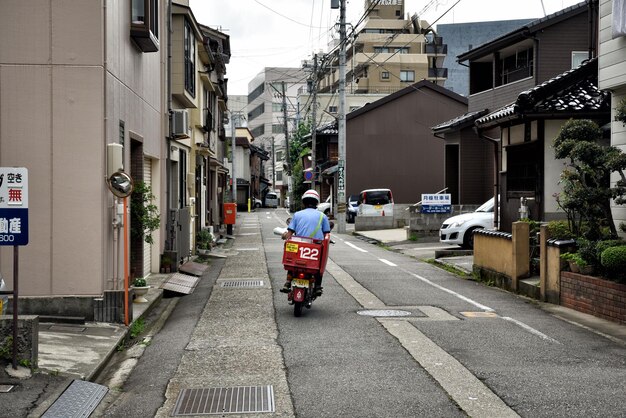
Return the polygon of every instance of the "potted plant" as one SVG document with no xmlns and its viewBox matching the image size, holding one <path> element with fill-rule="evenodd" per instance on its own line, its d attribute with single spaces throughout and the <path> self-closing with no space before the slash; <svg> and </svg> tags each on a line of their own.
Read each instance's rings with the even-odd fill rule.
<svg viewBox="0 0 626 418">
<path fill-rule="evenodd" d="M 167 255 L 163 255 L 161 258 L 161 273 L 170 273 L 171 269 L 172 259 Z"/>
<path fill-rule="evenodd" d="M 593 266 L 589 265 L 582 257 L 579 253 L 573 253 L 567 252 L 561 255 L 561 259 L 566 260 L 569 265 L 570 271 L 577 273 L 588 275 L 593 272 Z"/>
<path fill-rule="evenodd" d="M 197 233 L 196 238 L 196 246 L 198 254 L 207 254 L 211 248 L 213 241 L 213 237 L 211 233 L 210 233 L 208 229 L 203 229 Z"/>
<path fill-rule="evenodd" d="M 145 303 L 149 301 L 144 297 L 150 288 L 145 279 L 141 277 L 138 277 L 133 280 L 132 288 L 136 297 L 134 301 L 136 303 Z"/>
</svg>

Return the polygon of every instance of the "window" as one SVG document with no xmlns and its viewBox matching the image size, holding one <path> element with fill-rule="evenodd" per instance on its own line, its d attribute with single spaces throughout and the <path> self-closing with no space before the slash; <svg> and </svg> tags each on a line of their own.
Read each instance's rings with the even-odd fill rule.
<svg viewBox="0 0 626 418">
<path fill-rule="evenodd" d="M 272 127 L 272 133 L 276 133 L 276 134 L 285 132 L 284 131 L 284 126 L 281 124 L 273 124 Z"/>
<path fill-rule="evenodd" d="M 204 105 L 204 113 L 203 126 L 206 132 L 214 130 L 214 111 L 215 103 L 214 96 L 215 98 L 214 92 L 210 91 L 203 87 Z"/>
<path fill-rule="evenodd" d="M 195 78 L 196 74 L 195 69 L 195 36 L 190 24 L 187 20 L 185 20 L 184 33 L 184 67 L 185 89 L 188 93 L 195 97 Z"/>
<path fill-rule="evenodd" d="M 282 181 L 283 179 L 283 175 L 282 171 L 276 171 L 276 181 L 279 182 L 277 181 Z"/>
<path fill-rule="evenodd" d="M 374 52 L 377 53 L 389 53 L 390 51 L 388 47 L 374 47 Z"/>
<path fill-rule="evenodd" d="M 277 103 L 273 102 L 272 105 L 272 111 L 275 112 L 282 112 L 282 103 Z"/>
<path fill-rule="evenodd" d="M 158 25 L 159 19 L 159 4 L 158 0 L 131 0 L 131 37 L 137 46 L 144 52 L 155 52 L 159 50 L 159 41 L 158 43 L 159 29 Z"/>
<path fill-rule="evenodd" d="M 328 112 L 331 113 L 337 113 L 338 109 L 337 106 L 329 106 L 328 108 Z"/>
<path fill-rule="evenodd" d="M 415 80 L 415 74 L 413 70 L 401 70 L 400 73 L 400 78 L 401 82 L 414 82 Z"/>
<path fill-rule="evenodd" d="M 254 137 L 259 137 L 265 133 L 265 125 L 261 125 L 251 130 L 251 132 Z"/>
<path fill-rule="evenodd" d="M 572 51 L 572 62 L 571 60 L 572 65 L 572 69 L 577 67 L 582 64 L 583 61 L 588 59 L 589 55 L 589 53 L 585 51 Z"/>
<path fill-rule="evenodd" d="M 397 49 L 396 47 L 394 52 L 401 54 L 408 54 L 409 52 L 409 48 L 407 47 L 398 47 Z"/>
<path fill-rule="evenodd" d="M 276 161 L 282 161 L 283 159 L 283 151 L 276 151 L 275 156 Z"/>
<path fill-rule="evenodd" d="M 263 94 L 264 90 L 264 83 L 262 83 L 252 92 L 249 94 L 248 99 L 248 104 L 249 104 L 262 94 Z"/>
<path fill-rule="evenodd" d="M 265 112 L 264 105 L 264 103 L 261 103 L 261 104 L 252 110 L 248 113 L 248 121 L 251 121 L 261 115 Z"/>
<path fill-rule="evenodd" d="M 390 79 L 390 75 L 388 71 L 382 71 L 381 74 L 381 80 L 388 80 Z"/>
</svg>

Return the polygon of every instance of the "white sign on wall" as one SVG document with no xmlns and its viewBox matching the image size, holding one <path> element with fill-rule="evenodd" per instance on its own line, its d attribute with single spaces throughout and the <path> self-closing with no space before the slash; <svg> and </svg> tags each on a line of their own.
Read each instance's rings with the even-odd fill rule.
<svg viewBox="0 0 626 418">
<path fill-rule="evenodd" d="M 28 245 L 28 172 L 27 168 L 21 167 L 0 167 L 0 245 L 6 246 Z"/>
</svg>

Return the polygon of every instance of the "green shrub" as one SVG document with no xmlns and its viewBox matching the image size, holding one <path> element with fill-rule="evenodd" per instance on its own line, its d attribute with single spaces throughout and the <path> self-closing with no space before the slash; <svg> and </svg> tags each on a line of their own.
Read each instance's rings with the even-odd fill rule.
<svg viewBox="0 0 626 418">
<path fill-rule="evenodd" d="M 601 259 L 601 264 L 605 267 L 611 269 L 626 269 L 626 247 L 622 246 L 612 247 L 608 248 L 602 252 Z"/>
<path fill-rule="evenodd" d="M 574 236 L 570 229 L 567 221 L 550 221 L 547 225 L 547 229 L 550 239 L 555 239 L 559 240 L 572 239 L 575 237 Z"/>
<path fill-rule="evenodd" d="M 578 250 L 577 252 L 582 259 L 588 264 L 595 266 L 599 266 L 600 261 L 596 251 L 596 247 L 597 241 L 592 241 L 584 239 L 577 240 Z M 579 262 L 579 266 L 583 267 Z"/>
<path fill-rule="evenodd" d="M 626 246 L 616 246 L 614 247 L 610 247 L 603 251 L 601 255 L 601 265 L 606 269 L 608 278 L 614 280 L 623 281 L 626 277 Z"/>
<path fill-rule="evenodd" d="M 626 241 L 625 241 L 621 239 L 613 239 L 615 240 L 610 240 L 598 241 L 596 245 L 596 252 L 598 260 L 602 259 L 601 258 L 602 253 L 607 249 L 613 247 L 624 246 L 626 245 Z"/>
</svg>

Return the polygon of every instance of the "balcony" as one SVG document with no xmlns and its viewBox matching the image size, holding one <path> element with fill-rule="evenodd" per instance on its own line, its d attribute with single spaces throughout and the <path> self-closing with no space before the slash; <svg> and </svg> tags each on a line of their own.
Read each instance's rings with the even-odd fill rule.
<svg viewBox="0 0 626 418">
<path fill-rule="evenodd" d="M 434 44 L 430 43 L 432 44 L 426 44 L 425 47 L 425 52 L 426 54 L 445 55 L 447 54 L 447 44 L 440 45 Z"/>
<path fill-rule="evenodd" d="M 431 78 L 447 78 L 448 76 L 448 68 L 429 68 L 428 71 L 428 77 Z"/>
</svg>

